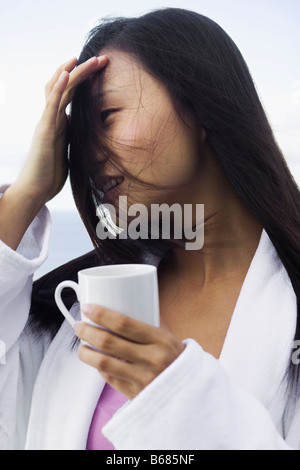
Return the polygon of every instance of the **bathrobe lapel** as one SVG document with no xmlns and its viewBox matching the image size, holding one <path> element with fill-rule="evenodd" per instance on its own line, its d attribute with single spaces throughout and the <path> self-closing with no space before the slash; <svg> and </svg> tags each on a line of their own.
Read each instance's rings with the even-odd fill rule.
<svg viewBox="0 0 300 470">
<path fill-rule="evenodd" d="M 226 370 L 228 375 L 261 401 L 269 410 L 276 409 L 278 413 L 278 405 L 272 401 L 280 399 L 280 390 L 284 393 L 283 378 L 290 359 L 296 322 L 296 298 L 289 278 L 266 232 L 263 231 L 258 248 L 253 259 L 242 287 L 234 312 L 220 358 L 220 362 Z"/>
<path fill-rule="evenodd" d="M 26 448 L 36 450 L 41 449 L 58 450 L 62 449 L 75 450 L 85 449 L 90 425 L 97 402 L 106 383 L 97 370 L 79 360 L 76 350 L 72 345 L 74 334 L 72 327 L 65 321 L 57 335 L 52 342 L 41 367 L 34 392 L 32 409 L 29 424 Z M 73 316 L 79 317 L 79 308 L 76 304 L 72 309 Z"/>
</svg>

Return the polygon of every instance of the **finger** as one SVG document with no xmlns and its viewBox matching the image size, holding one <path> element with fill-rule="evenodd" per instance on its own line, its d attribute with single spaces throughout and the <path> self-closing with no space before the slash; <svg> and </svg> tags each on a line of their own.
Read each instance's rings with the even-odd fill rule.
<svg viewBox="0 0 300 470">
<path fill-rule="evenodd" d="M 95 368 L 103 375 L 108 376 L 112 376 L 121 380 L 130 381 L 134 381 L 136 378 L 136 373 L 133 366 L 128 363 L 94 350 L 85 345 L 80 345 L 78 352 L 78 356 L 80 360 L 90 365 Z"/>
<path fill-rule="evenodd" d="M 81 345 L 78 350 L 78 356 L 80 360 L 89 365 L 95 368 L 102 376 L 106 382 L 117 390 L 125 396 L 126 396 L 130 399 L 134 398 L 139 390 L 134 390 L 134 382 L 123 378 L 124 374 L 127 378 L 128 374 L 128 371 L 125 371 L 125 363 L 117 360 L 117 359 L 112 360 L 109 356 L 96 352 L 86 346 Z M 114 364 L 116 360 L 118 364 Z M 122 364 L 122 367 L 119 365 Z"/>
<path fill-rule="evenodd" d="M 94 322 L 107 329 L 112 331 L 118 335 L 140 344 L 151 344 L 157 340 L 157 336 L 159 333 L 160 329 L 129 317 L 121 313 L 113 311 L 104 307 L 97 305 L 84 305 L 83 310 L 84 314 Z"/>
<path fill-rule="evenodd" d="M 64 94 L 61 105 L 61 109 L 65 109 L 68 104 L 72 101 L 75 91 L 76 87 L 87 79 L 91 74 L 96 72 L 100 70 L 106 66 L 108 62 L 108 57 L 105 55 L 101 55 L 103 56 L 89 58 L 89 60 L 81 64 L 72 72 L 70 76 L 70 80 L 67 88 Z"/>
<path fill-rule="evenodd" d="M 66 71 L 70 73 L 75 67 L 78 61 L 76 57 L 74 57 L 63 64 L 58 68 L 52 77 L 46 85 L 45 90 L 46 100 L 48 99 L 55 84 L 58 80 L 63 71 Z"/>
<path fill-rule="evenodd" d="M 78 350 L 78 356 L 80 360 L 93 367 L 101 374 L 105 381 L 121 393 L 131 399 L 132 399 L 155 378 L 152 374 L 145 374 L 145 371 L 134 365 L 114 358 L 93 350 L 87 346 L 81 345 Z"/>
<path fill-rule="evenodd" d="M 132 363 L 144 359 L 141 357 L 141 345 L 136 343 L 126 340 L 107 331 L 88 324 L 84 322 L 78 322 L 75 326 L 75 333 L 81 340 L 85 341 L 97 349 L 107 354 L 123 359 Z"/>
<path fill-rule="evenodd" d="M 68 83 L 69 79 L 69 74 L 67 71 L 63 71 L 58 79 L 55 84 L 51 92 L 48 100 L 46 104 L 45 109 L 42 116 L 42 120 L 50 126 L 55 126 L 58 113 L 62 97 Z"/>
</svg>

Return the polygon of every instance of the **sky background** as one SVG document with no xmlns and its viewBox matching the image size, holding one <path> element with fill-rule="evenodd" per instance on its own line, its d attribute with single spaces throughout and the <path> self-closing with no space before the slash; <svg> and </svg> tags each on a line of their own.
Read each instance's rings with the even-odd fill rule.
<svg viewBox="0 0 300 470">
<path fill-rule="evenodd" d="M 0 184 L 13 182 L 20 170 L 29 148 L 32 136 L 44 105 L 44 86 L 60 64 L 73 57 L 79 55 L 87 33 L 102 16 L 135 16 L 160 7 L 179 7 L 194 10 L 211 18 L 221 25 L 237 44 L 247 62 L 278 142 L 298 183 L 300 183 L 300 61 L 299 57 L 300 33 L 300 0 L 186 0 L 182 1 L 130 0 L 83 0 L 0 0 Z M 75 208 L 68 183 L 64 189 L 48 206 L 53 211 L 69 210 L 75 212 Z"/>
</svg>

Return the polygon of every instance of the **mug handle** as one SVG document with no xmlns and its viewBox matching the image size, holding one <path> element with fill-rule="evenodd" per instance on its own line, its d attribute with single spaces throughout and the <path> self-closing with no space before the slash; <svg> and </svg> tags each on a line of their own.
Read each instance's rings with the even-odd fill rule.
<svg viewBox="0 0 300 470">
<path fill-rule="evenodd" d="M 61 312 L 69 323 L 74 328 L 76 322 L 75 320 L 69 312 L 63 302 L 61 296 L 62 290 L 65 288 L 72 288 L 76 293 L 78 301 L 80 300 L 79 297 L 79 285 L 75 282 L 68 280 L 62 282 L 56 287 L 55 294 L 55 300 L 57 305 Z"/>
</svg>

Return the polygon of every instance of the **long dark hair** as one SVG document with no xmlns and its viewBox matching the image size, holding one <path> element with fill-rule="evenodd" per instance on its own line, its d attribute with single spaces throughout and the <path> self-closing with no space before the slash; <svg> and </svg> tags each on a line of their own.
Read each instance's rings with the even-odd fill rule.
<svg viewBox="0 0 300 470">
<path fill-rule="evenodd" d="M 277 144 L 247 66 L 238 48 L 224 30 L 211 19 L 191 11 L 173 8 L 166 8 L 135 18 L 120 18 L 103 21 L 91 31 L 79 59 L 79 64 L 98 54 L 106 47 L 130 53 L 136 58 L 167 87 L 177 109 L 187 110 L 195 116 L 196 122 L 206 130 L 207 138 L 223 167 L 229 180 L 242 200 L 265 229 L 289 275 L 298 300 L 298 311 L 295 338 L 300 338 L 299 300 L 300 296 L 300 239 L 299 235 L 300 207 L 300 193 Z M 97 195 L 91 181 L 86 162 L 91 145 L 93 129 L 89 83 L 87 81 L 77 89 L 72 105 L 70 155 L 70 176 L 75 202 L 84 223 L 94 244 L 97 257 L 93 259 L 93 263 L 143 262 L 145 252 L 154 250 L 156 245 L 137 240 L 132 243 L 119 240 L 107 240 L 104 244 L 99 241 L 95 228 L 98 222 L 96 211 Z M 290 379 L 292 385 L 298 384 L 298 369 L 290 361 Z M 165 257 L 172 246 L 161 244 L 156 250 Z M 74 273 L 85 263 L 82 258 L 72 266 Z M 57 318 L 52 312 L 47 322 L 57 324 Z M 52 280 L 56 275 L 55 271 L 47 277 Z M 38 281 L 32 293 L 38 293 Z"/>
</svg>

